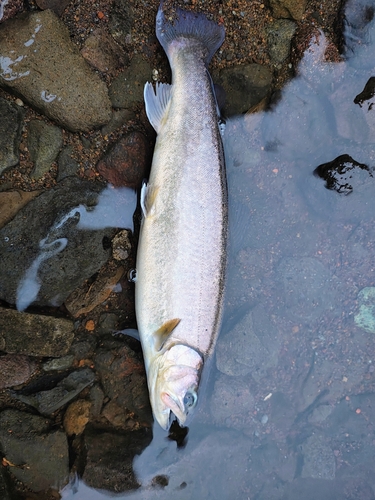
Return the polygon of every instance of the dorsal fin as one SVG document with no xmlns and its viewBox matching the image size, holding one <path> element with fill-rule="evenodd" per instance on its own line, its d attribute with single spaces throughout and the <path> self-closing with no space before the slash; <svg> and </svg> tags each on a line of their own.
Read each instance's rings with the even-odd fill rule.
<svg viewBox="0 0 375 500">
<path fill-rule="evenodd" d="M 163 323 L 163 325 L 154 333 L 155 341 L 155 347 L 157 351 L 160 351 L 171 334 L 180 322 L 181 320 L 178 318 L 174 318 Z"/>
</svg>

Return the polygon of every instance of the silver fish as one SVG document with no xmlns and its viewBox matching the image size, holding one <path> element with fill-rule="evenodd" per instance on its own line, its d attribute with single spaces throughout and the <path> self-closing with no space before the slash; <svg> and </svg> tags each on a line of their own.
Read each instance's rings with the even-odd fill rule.
<svg viewBox="0 0 375 500">
<path fill-rule="evenodd" d="M 175 415 L 182 426 L 197 403 L 202 369 L 213 351 L 221 323 L 226 255 L 227 223 L 227 192 L 223 151 L 218 122 L 218 110 L 207 65 L 224 40 L 224 28 L 207 19 L 204 15 L 177 10 L 174 22 L 167 21 L 161 5 L 156 18 L 156 34 L 168 57 L 172 72 L 172 84 L 157 83 L 155 93 L 151 84 L 145 84 L 144 95 L 147 115 L 157 134 L 149 183 L 142 188 L 141 201 L 144 216 L 142 222 L 137 256 L 136 305 L 137 322 L 144 355 L 150 399 L 155 418 L 166 431 Z"/>
</svg>

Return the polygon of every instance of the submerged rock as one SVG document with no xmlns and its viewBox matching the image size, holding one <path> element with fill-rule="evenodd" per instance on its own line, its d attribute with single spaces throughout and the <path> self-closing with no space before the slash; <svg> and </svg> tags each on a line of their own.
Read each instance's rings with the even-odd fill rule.
<svg viewBox="0 0 375 500">
<path fill-rule="evenodd" d="M 91 69 L 71 40 L 68 29 L 50 9 L 42 12 L 26 13 L 3 24 L 0 34 L 0 51 L 1 55 L 0 84 L 19 95 L 32 106 L 62 126 L 72 131 L 87 131 L 105 124 L 109 121 L 111 114 L 111 107 L 106 86 Z"/>
<path fill-rule="evenodd" d="M 59 430 L 52 430 L 52 423 L 42 417 L 15 410 L 4 410 L 0 415 L 0 444 L 3 456 L 8 462 L 12 464 L 11 473 L 14 477 L 32 491 L 37 492 L 51 488 L 60 489 L 68 482 L 69 470 L 69 458 L 67 438 L 64 432 Z"/>
<path fill-rule="evenodd" d="M 323 479 L 334 479 L 336 468 L 335 457 L 332 449 L 324 435 L 314 433 L 302 444 L 303 462 L 303 469 L 302 467 L 301 477 L 307 477 Z"/>
<path fill-rule="evenodd" d="M 266 32 L 269 52 L 272 63 L 276 65 L 283 63 L 290 55 L 291 43 L 292 38 L 296 30 L 296 22 L 286 19 L 279 19 L 270 24 L 267 28 Z"/>
<path fill-rule="evenodd" d="M 21 137 L 21 133 L 23 122 L 24 112 L 22 108 L 0 97 L 0 114 L 1 118 L 0 123 L 0 175 L 9 168 L 18 164 L 19 160 L 19 148 Z"/>
<path fill-rule="evenodd" d="M 71 320 L 27 313 L 21 313 L 11 309 L 6 309 L 0 308 L 0 350 L 10 353 L 24 354 L 31 356 L 40 356 L 57 357 L 65 355 L 69 349 L 74 337 L 73 324 Z"/>
<path fill-rule="evenodd" d="M 368 332 L 375 333 L 375 287 L 366 287 L 359 292 L 358 297 L 359 312 L 354 316 L 354 320 L 356 325 L 364 330 Z"/>
</svg>

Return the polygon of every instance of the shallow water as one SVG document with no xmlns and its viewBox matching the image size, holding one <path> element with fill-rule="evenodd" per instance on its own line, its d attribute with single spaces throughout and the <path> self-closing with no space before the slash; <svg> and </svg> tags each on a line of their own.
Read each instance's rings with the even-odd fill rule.
<svg viewBox="0 0 375 500">
<path fill-rule="evenodd" d="M 356 1 L 347 3 L 346 57 L 337 64 L 323 62 L 325 39 L 323 34 L 313 41 L 298 69 L 298 74 L 286 87 L 270 111 L 229 119 L 224 138 L 228 177 L 230 213 L 230 236 L 227 292 L 223 328 L 217 347 L 216 363 L 211 369 L 204 397 L 185 437 L 171 439 L 155 425 L 153 441 L 132 463 L 140 489 L 118 495 L 89 488 L 77 478 L 62 491 L 62 499 L 163 498 L 170 494 L 179 499 L 202 498 L 274 499 L 315 498 L 375 498 L 375 481 L 372 471 L 375 455 L 375 333 L 357 321 L 361 301 L 360 289 L 375 286 L 374 246 L 375 182 L 372 171 L 375 166 L 375 113 L 372 94 L 359 105 L 354 102 L 375 70 L 375 22 L 372 18 L 375 5 Z M 369 170 L 349 169 L 339 175 L 339 181 L 351 186 L 345 193 L 325 188 L 325 180 L 313 174 L 316 168 L 344 154 L 367 166 Z M 370 316 L 375 308 L 370 298 L 365 310 Z"/>
</svg>

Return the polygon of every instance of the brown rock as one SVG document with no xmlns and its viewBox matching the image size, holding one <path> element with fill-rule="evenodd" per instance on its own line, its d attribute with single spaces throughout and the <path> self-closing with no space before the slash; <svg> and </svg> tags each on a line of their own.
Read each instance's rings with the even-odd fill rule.
<svg viewBox="0 0 375 500">
<path fill-rule="evenodd" d="M 102 72 L 113 73 L 118 69 L 126 64 L 126 56 L 122 48 L 118 46 L 111 36 L 107 33 L 105 29 L 99 28 L 92 33 L 87 39 L 81 51 L 81 53 L 86 60 L 95 68 Z"/>
<path fill-rule="evenodd" d="M 26 356 L 22 355 L 11 355 L 7 354 L 0 357 L 0 389 L 11 387 L 25 383 L 32 375 L 35 371 L 36 367 L 35 362 L 31 360 Z"/>
<path fill-rule="evenodd" d="M 293 19 L 297 21 L 301 20 L 306 8 L 307 0 L 270 0 L 270 4 L 272 11 L 273 15 L 276 19 L 283 18 L 289 18 Z"/>
<path fill-rule="evenodd" d="M 116 187 L 126 186 L 135 188 L 140 186 L 141 182 L 145 178 L 150 159 L 151 153 L 147 139 L 141 132 L 131 132 L 123 137 L 109 148 L 102 159 L 98 162 L 97 167 L 98 172 L 109 182 Z"/>
<path fill-rule="evenodd" d="M 70 404 L 65 414 L 64 419 L 64 428 L 68 436 L 79 435 L 83 432 L 89 420 L 90 411 L 91 407 L 91 402 L 84 400 L 80 399 Z"/>
<path fill-rule="evenodd" d="M 39 8 L 43 10 L 49 9 L 59 16 L 63 13 L 65 9 L 70 2 L 70 0 L 36 0 L 36 2 Z"/>
<path fill-rule="evenodd" d="M 27 203 L 40 194 L 40 191 L 25 192 L 17 190 L 19 191 L 4 192 L 0 193 L 0 228 L 4 227 L 17 213 L 20 209 L 24 207 Z"/>
</svg>

